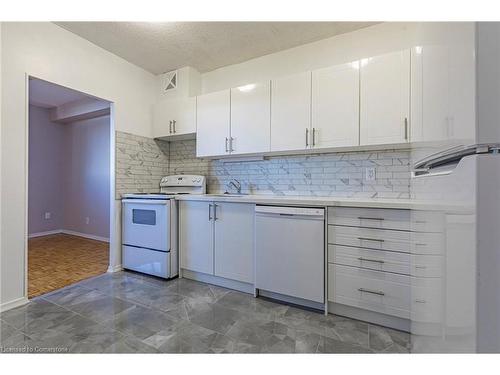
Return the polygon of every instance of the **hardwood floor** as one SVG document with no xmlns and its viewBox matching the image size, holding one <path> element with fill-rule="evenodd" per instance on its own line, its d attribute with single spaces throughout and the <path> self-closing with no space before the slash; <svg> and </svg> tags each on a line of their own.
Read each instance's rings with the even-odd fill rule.
<svg viewBox="0 0 500 375">
<path fill-rule="evenodd" d="M 109 264 L 109 243 L 64 234 L 57 234 L 29 239 L 28 246 L 28 296 L 31 298 L 46 293 L 94 276 L 105 273 Z"/>
</svg>

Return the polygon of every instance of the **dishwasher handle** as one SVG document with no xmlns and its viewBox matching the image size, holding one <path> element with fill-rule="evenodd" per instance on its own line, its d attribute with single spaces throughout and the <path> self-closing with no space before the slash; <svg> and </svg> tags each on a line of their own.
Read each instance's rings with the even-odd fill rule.
<svg viewBox="0 0 500 375">
<path fill-rule="evenodd" d="M 255 212 L 257 216 L 295 217 L 300 217 L 315 218 L 324 219 L 325 213 L 323 208 L 310 208 L 298 207 L 276 206 L 265 206 L 257 205 L 255 208 Z"/>
</svg>

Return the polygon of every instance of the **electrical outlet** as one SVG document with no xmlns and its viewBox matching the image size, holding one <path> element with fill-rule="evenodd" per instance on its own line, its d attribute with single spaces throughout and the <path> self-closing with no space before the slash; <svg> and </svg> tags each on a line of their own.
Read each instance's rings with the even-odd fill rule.
<svg viewBox="0 0 500 375">
<path fill-rule="evenodd" d="M 365 170 L 365 180 L 368 181 L 375 181 L 376 177 L 376 171 L 374 167 L 367 167 Z"/>
<path fill-rule="evenodd" d="M 85 223 L 88 225 L 90 222 L 90 218 L 88 217 L 85 218 Z"/>
<path fill-rule="evenodd" d="M 44 219 L 47 220 L 51 219 L 51 212 L 45 212 L 44 215 Z"/>
</svg>

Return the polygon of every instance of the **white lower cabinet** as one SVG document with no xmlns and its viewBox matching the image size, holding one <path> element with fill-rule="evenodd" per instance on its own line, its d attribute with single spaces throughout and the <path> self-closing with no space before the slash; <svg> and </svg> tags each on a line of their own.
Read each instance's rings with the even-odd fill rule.
<svg viewBox="0 0 500 375">
<path fill-rule="evenodd" d="M 243 282 L 252 283 L 254 279 L 254 204 L 224 203 L 215 203 L 215 275 L 226 278 Z"/>
<path fill-rule="evenodd" d="M 179 229 L 180 267 L 183 269 L 247 283 L 253 283 L 254 265 L 254 204 L 209 202 L 201 201 L 181 201 L 180 205 L 179 220 Z"/>
<path fill-rule="evenodd" d="M 180 261 L 180 268 L 207 274 L 213 274 L 214 266 L 213 235 L 213 227 L 212 202 L 196 201 L 181 201 L 179 205 L 179 239 Z"/>
<path fill-rule="evenodd" d="M 347 307 L 353 311 L 353 318 L 359 318 L 355 314 L 363 314 L 363 319 L 378 324 L 388 325 L 395 328 L 408 330 L 411 313 L 411 238 L 410 226 L 411 216 L 409 210 L 329 207 L 328 212 L 328 300 L 334 304 L 333 309 L 334 314 L 338 306 Z"/>
</svg>

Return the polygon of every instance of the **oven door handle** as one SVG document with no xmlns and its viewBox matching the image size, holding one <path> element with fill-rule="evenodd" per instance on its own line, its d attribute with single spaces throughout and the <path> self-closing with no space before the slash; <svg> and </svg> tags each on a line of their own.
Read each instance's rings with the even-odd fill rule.
<svg viewBox="0 0 500 375">
<path fill-rule="evenodd" d="M 128 203 L 139 204 L 139 205 L 146 204 L 151 205 L 166 204 L 170 201 L 168 200 L 156 200 L 138 199 L 123 199 L 122 202 L 122 204 Z"/>
</svg>

